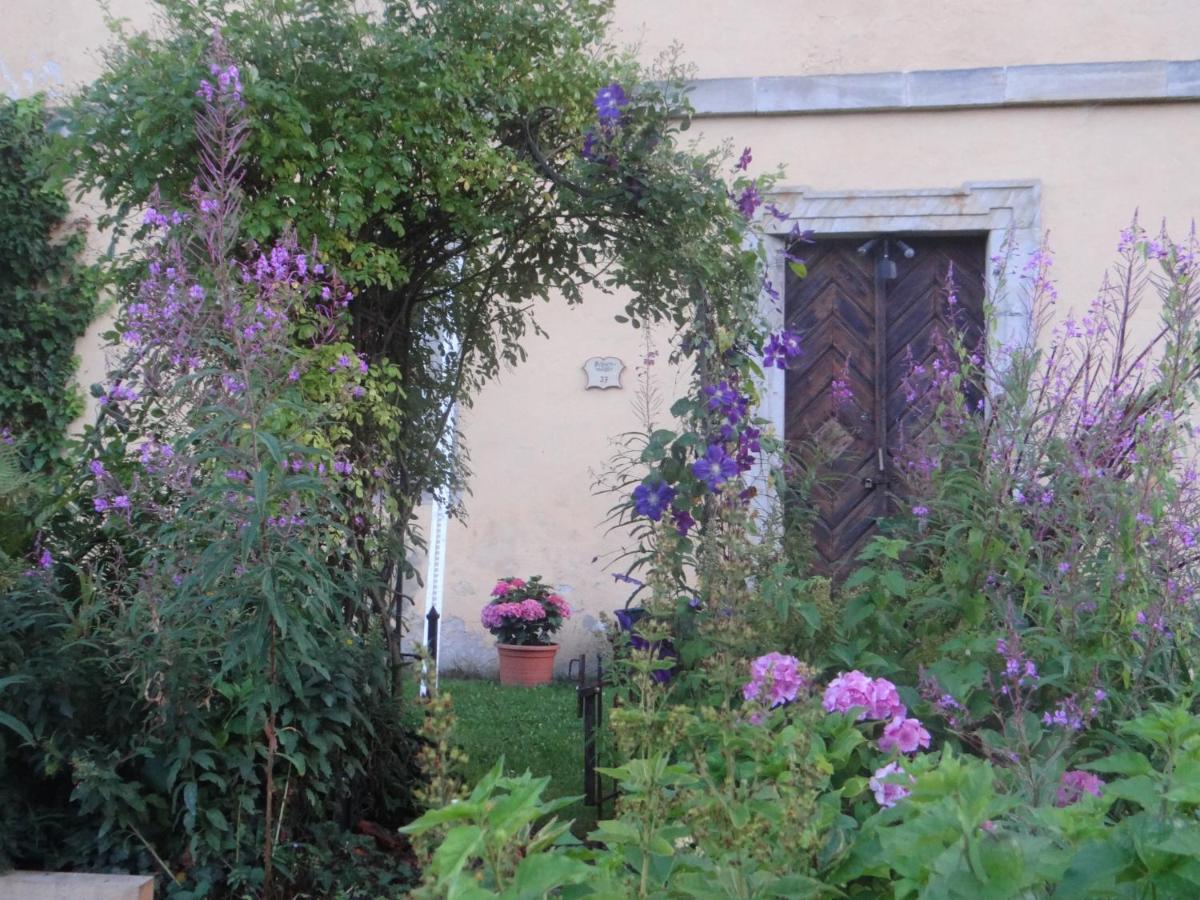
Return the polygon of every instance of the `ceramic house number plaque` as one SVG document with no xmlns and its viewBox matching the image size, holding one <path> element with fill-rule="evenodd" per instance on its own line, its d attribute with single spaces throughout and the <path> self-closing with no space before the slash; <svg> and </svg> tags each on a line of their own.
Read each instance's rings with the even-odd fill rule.
<svg viewBox="0 0 1200 900">
<path fill-rule="evenodd" d="M 625 365 L 620 359 L 615 357 L 591 357 L 584 363 L 583 368 L 587 378 L 585 389 L 593 389 L 621 388 L 620 377 Z"/>
</svg>

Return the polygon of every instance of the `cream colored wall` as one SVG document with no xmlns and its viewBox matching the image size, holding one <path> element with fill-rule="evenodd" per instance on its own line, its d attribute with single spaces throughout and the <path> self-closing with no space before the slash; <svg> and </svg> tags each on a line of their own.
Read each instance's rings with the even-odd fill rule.
<svg viewBox="0 0 1200 900">
<path fill-rule="evenodd" d="M 95 76 L 100 69 L 100 51 L 108 39 L 104 13 L 98 0 L 5 0 L 0 5 L 0 92 L 27 94 L 33 89 L 76 86 Z M 152 23 L 151 4 L 146 0 L 109 0 L 108 5 L 114 18 L 127 19 L 133 26 L 144 27 Z"/>
<path fill-rule="evenodd" d="M 1200 7 L 1192 0 L 1005 0 L 721 0 L 616 0 L 617 37 L 624 43 L 640 44 L 642 57 L 648 60 L 677 40 L 702 77 L 831 74 L 1027 64 L 1194 58 L 1200 45 Z"/>
<path fill-rule="evenodd" d="M 1148 224 L 1164 218 L 1181 233 L 1200 209 L 1200 181 L 1194 178 L 1192 158 L 1200 136 L 1200 112 L 1195 104 L 1069 107 L 702 120 L 697 127 L 707 140 L 753 146 L 757 172 L 784 163 L 788 182 L 823 189 L 950 187 L 966 181 L 1037 178 L 1043 184 L 1042 223 L 1051 234 L 1064 304 L 1086 304 L 1111 258 L 1117 233 L 1137 207 Z M 640 334 L 611 320 L 620 302 L 591 296 L 580 310 L 552 303 L 539 314 L 552 339 L 531 342 L 528 362 L 489 387 L 462 419 L 475 470 L 468 522 L 452 524 L 448 538 L 442 658 L 487 672 L 495 663 L 490 639 L 478 624 L 478 611 L 497 575 L 540 573 L 560 585 L 579 612 L 563 634 L 563 658 L 593 645 L 596 613 L 620 605 L 627 590 L 613 582 L 601 563 L 621 546 L 621 535 L 605 534 L 602 523 L 612 498 L 592 495 L 593 474 L 611 454 L 610 439 L 634 426 L 632 374 L 643 352 Z M 617 0 L 616 40 L 640 42 L 645 60 L 678 39 L 701 77 L 822 74 L 1045 63 L 1194 58 L 1200 45 L 1200 5 L 1193 0 L 1009 0 L 842 0 Z M 0 35 L 0 89 L 21 92 L 26 69 L 43 85 L 48 75 L 76 83 L 97 71 L 96 49 L 107 40 L 96 0 L 5 0 Z M 585 391 L 581 364 L 592 355 L 619 356 L 627 363 L 625 390 Z M 113 0 L 114 12 L 148 22 L 147 0 Z M 658 366 L 667 398 L 677 395 L 672 375 Z M 95 342 L 80 345 L 88 364 L 96 365 Z M 1141 321 L 1150 328 L 1152 310 Z"/>
</svg>

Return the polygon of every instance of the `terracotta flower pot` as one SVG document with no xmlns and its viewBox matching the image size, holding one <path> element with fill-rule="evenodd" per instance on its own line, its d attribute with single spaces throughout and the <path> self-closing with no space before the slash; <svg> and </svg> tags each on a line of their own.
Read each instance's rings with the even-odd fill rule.
<svg viewBox="0 0 1200 900">
<path fill-rule="evenodd" d="M 540 645 L 517 645 L 497 643 L 499 657 L 500 671 L 500 683 L 507 685 L 517 685 L 528 686 L 551 683 L 554 660 L 559 644 Z"/>
</svg>

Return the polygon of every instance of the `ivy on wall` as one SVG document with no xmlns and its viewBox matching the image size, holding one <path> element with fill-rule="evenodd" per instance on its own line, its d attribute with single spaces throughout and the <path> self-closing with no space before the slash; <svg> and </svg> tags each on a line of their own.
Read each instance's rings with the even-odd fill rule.
<svg viewBox="0 0 1200 900">
<path fill-rule="evenodd" d="M 47 128 L 47 114 L 41 98 L 11 99 L 0 97 L 0 349 L 0 431 L 20 435 L 26 466 L 40 470 L 52 458 L 68 424 L 82 411 L 82 397 L 73 378 L 78 365 L 74 347 L 95 314 L 99 278 L 95 269 L 79 261 L 85 238 L 82 230 L 66 223 L 69 207 L 65 192 L 65 175 L 60 172 L 58 146 L 61 139 Z"/>
</svg>

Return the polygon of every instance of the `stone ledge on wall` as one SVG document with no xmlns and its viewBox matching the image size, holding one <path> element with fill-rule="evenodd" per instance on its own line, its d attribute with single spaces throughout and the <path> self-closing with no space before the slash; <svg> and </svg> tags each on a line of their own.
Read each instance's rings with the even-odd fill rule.
<svg viewBox="0 0 1200 900">
<path fill-rule="evenodd" d="M 691 101 L 698 117 L 788 115 L 1013 107 L 1022 106 L 1200 101 L 1200 60 L 1140 61 L 1032 65 L 963 69 L 823 75 L 699 79 L 691 82 Z"/>
</svg>

